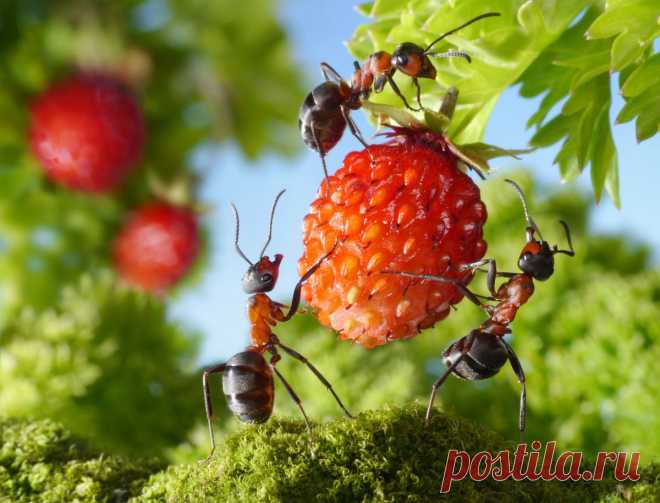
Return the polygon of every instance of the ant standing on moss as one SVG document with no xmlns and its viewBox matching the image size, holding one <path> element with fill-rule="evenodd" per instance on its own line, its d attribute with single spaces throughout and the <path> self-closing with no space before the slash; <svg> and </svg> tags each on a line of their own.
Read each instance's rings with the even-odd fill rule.
<svg viewBox="0 0 660 503">
<path fill-rule="evenodd" d="M 350 111 L 360 109 L 363 101 L 368 99 L 371 92 L 380 93 L 387 82 L 407 108 L 413 111 L 422 111 L 421 91 L 418 78 L 436 79 L 437 72 L 431 61 L 430 57 L 461 57 L 471 62 L 470 56 L 465 51 L 453 50 L 442 52 L 433 52 L 432 48 L 439 42 L 448 36 L 483 18 L 499 16 L 498 12 L 488 12 L 476 17 L 438 37 L 425 48 L 419 46 L 411 42 L 405 42 L 397 46 L 392 54 L 385 51 L 379 51 L 369 56 L 362 66 L 355 60 L 354 65 L 355 70 L 349 85 L 336 70 L 323 61 L 320 66 L 326 81 L 314 88 L 306 97 L 300 109 L 298 124 L 304 143 L 310 148 L 319 153 L 326 181 L 328 177 L 325 155 L 340 141 L 347 125 L 352 133 L 368 151 L 368 145 L 350 115 Z M 395 82 L 393 77 L 397 70 L 411 77 L 417 91 L 418 110 L 411 107 Z"/>
<path fill-rule="evenodd" d="M 521 434 L 525 431 L 526 400 L 525 376 L 519 360 L 513 349 L 503 336 L 512 332 L 509 327 L 513 321 L 520 307 L 526 303 L 534 292 L 534 280 L 544 281 L 551 277 L 554 271 L 554 254 L 575 255 L 569 228 L 565 221 L 560 220 L 568 242 L 568 250 L 559 249 L 556 245 L 551 248 L 543 238 L 539 228 L 529 214 L 527 204 L 523 191 L 513 180 L 505 179 L 515 188 L 521 200 L 527 224 L 526 234 L 527 242 L 523 248 L 518 260 L 519 273 L 497 271 L 495 259 L 483 259 L 477 262 L 464 265 L 460 270 L 480 270 L 481 266 L 488 265 L 487 276 L 487 286 L 491 296 L 485 297 L 475 294 L 464 285 L 452 279 L 434 275 L 389 271 L 384 273 L 400 275 L 411 278 L 435 281 L 452 284 L 469 300 L 484 310 L 489 317 L 479 327 L 449 346 L 443 354 L 443 361 L 447 368 L 443 374 L 433 383 L 432 390 L 426 413 L 426 425 L 430 421 L 433 403 L 438 389 L 450 374 L 468 380 L 479 380 L 489 378 L 497 374 L 508 359 L 521 385 L 518 426 Z M 499 277 L 509 278 L 499 288 L 495 288 L 495 278 Z M 497 303 L 494 305 L 484 303 L 480 298 Z M 534 237 L 538 234 L 540 241 Z"/>
<path fill-rule="evenodd" d="M 274 214 L 278 201 L 286 190 L 282 190 L 275 198 L 271 211 L 268 237 L 257 262 L 250 261 L 239 246 L 240 219 L 237 209 L 232 203 L 236 223 L 235 244 L 236 251 L 250 265 L 242 280 L 242 287 L 245 292 L 251 295 L 248 301 L 248 314 L 251 327 L 250 334 L 252 344 L 244 351 L 233 356 L 225 363 L 211 367 L 203 372 L 203 391 L 211 444 L 211 457 L 216 446 L 212 424 L 213 416 L 211 394 L 208 381 L 211 374 L 222 373 L 223 379 L 223 391 L 229 407 L 232 412 L 240 421 L 248 423 L 261 423 L 267 421 L 273 411 L 274 397 L 273 371 L 279 379 L 302 413 L 308 432 L 312 434 L 309 421 L 299 398 L 292 388 L 275 366 L 280 359 L 279 349 L 305 364 L 331 393 L 347 416 L 352 417 L 325 377 L 303 356 L 293 349 L 281 343 L 272 330 L 276 324 L 290 320 L 297 311 L 300 304 L 301 290 L 303 284 L 316 271 L 323 261 L 333 253 L 334 249 L 324 256 L 303 275 L 295 286 L 290 307 L 285 315 L 285 306 L 272 300 L 266 293 L 271 291 L 275 286 L 278 278 L 280 264 L 283 258 L 282 254 L 276 254 L 272 260 L 264 254 L 271 240 Z M 268 363 L 263 355 L 267 350 L 271 355 Z"/>
</svg>

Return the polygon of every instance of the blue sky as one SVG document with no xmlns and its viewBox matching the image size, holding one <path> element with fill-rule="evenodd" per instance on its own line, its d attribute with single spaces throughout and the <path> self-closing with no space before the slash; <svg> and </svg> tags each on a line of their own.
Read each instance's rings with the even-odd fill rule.
<svg viewBox="0 0 660 503">
<path fill-rule="evenodd" d="M 275 299 L 288 299 L 297 280 L 296 263 L 301 253 L 301 222 L 322 178 L 318 155 L 306 150 L 292 160 L 269 155 L 256 163 L 247 163 L 235 146 L 227 145 L 195 156 L 205 175 L 202 199 L 216 208 L 204 218 L 211 232 L 211 246 L 208 267 L 199 283 L 182 293 L 174 302 L 173 317 L 204 335 L 200 362 L 206 363 L 224 359 L 241 350 L 248 344 L 248 327 L 245 311 L 247 296 L 241 291 L 240 280 L 247 266 L 233 250 L 233 222 L 228 201 L 233 200 L 239 209 L 242 223 L 241 247 L 249 257 L 255 258 L 262 246 L 267 232 L 268 214 L 273 197 L 283 188 L 288 189 L 279 205 L 269 252 L 284 254 L 280 278 L 273 295 Z M 592 216 L 595 230 L 621 232 L 646 240 L 660 250 L 660 224 L 657 217 L 660 213 L 660 140 L 659 136 L 637 145 L 633 123 L 615 126 L 614 133 L 618 149 L 623 210 L 619 211 L 607 199 L 601 202 Z M 280 0 L 280 19 L 288 31 L 295 57 L 304 71 L 310 87 L 322 80 L 318 67 L 319 61 L 329 61 L 342 75 L 349 76 L 353 61 L 343 45 L 363 18 L 354 12 L 352 0 Z M 509 90 L 503 95 L 492 116 L 485 137 L 486 142 L 507 147 L 521 147 L 530 136 L 524 125 L 537 104 L 518 97 L 516 90 Z M 558 170 L 551 164 L 557 150 L 551 147 L 526 156 L 525 162 L 544 183 L 551 187 L 560 185 Z M 332 170 L 339 166 L 345 154 L 361 146 L 347 133 L 327 159 Z M 590 186 L 589 174 L 585 172 L 577 183 L 586 189 Z M 356 117 L 365 134 L 371 130 L 358 112 Z M 617 96 L 614 103 L 614 116 L 623 104 Z M 504 161 L 495 167 L 514 166 L 510 161 Z"/>
</svg>

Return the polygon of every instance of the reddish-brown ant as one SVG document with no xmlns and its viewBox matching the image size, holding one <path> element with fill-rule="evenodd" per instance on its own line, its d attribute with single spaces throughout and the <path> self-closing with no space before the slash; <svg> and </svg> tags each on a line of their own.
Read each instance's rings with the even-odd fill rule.
<svg viewBox="0 0 660 503">
<path fill-rule="evenodd" d="M 328 175 L 325 156 L 338 142 L 341 138 L 347 125 L 352 133 L 364 147 L 368 149 L 368 145 L 350 115 L 350 111 L 359 109 L 362 105 L 361 100 L 361 92 L 353 88 L 327 63 L 321 63 L 320 67 L 326 81 L 314 88 L 306 97 L 300 110 L 298 124 L 304 143 L 310 148 L 318 152 L 320 156 L 326 180 L 328 179 Z"/>
<path fill-rule="evenodd" d="M 372 91 L 378 93 L 382 91 L 387 82 L 407 108 L 413 111 L 420 111 L 424 108 L 421 103 L 421 90 L 418 79 L 423 78 L 435 80 L 437 71 L 432 62 L 430 57 L 462 57 L 471 63 L 471 58 L 466 52 L 459 50 L 452 50 L 444 52 L 431 52 L 432 48 L 443 39 L 484 18 L 501 15 L 496 12 L 489 12 L 480 15 L 441 35 L 424 48 L 412 42 L 405 42 L 397 46 L 392 54 L 385 51 L 379 51 L 369 56 L 362 66 L 354 62 L 356 70 L 352 78 L 352 88 L 359 93 L 361 98 L 366 100 Z M 393 79 L 396 70 L 411 77 L 416 89 L 419 108 L 415 109 L 410 106 Z"/>
<path fill-rule="evenodd" d="M 326 180 L 328 176 L 325 156 L 340 140 L 347 125 L 352 133 L 366 149 L 368 146 L 350 115 L 351 110 L 358 110 L 362 105 L 362 101 L 368 99 L 372 91 L 377 93 L 381 92 L 387 82 L 407 108 L 413 111 L 422 111 L 421 96 L 421 89 L 418 82 L 419 78 L 435 79 L 437 72 L 431 61 L 430 57 L 463 57 L 470 63 L 470 57 L 466 52 L 457 50 L 435 53 L 430 50 L 441 40 L 481 19 L 500 15 L 499 13 L 489 12 L 476 17 L 438 37 L 425 48 L 419 46 L 411 42 L 405 42 L 396 47 L 392 54 L 382 51 L 370 55 L 362 66 L 356 61 L 354 65 L 355 70 L 350 84 L 344 80 L 336 70 L 326 63 L 321 63 L 321 69 L 326 81 L 313 89 L 306 97 L 300 110 L 298 124 L 304 143 L 320 155 Z M 411 77 L 417 91 L 418 110 L 411 107 L 395 82 L 393 76 L 397 70 Z"/>
<path fill-rule="evenodd" d="M 238 212 L 233 202 L 232 207 L 236 221 L 235 244 L 236 251 L 250 265 L 242 280 L 242 287 L 245 292 L 251 295 L 248 301 L 248 315 L 251 327 L 250 334 L 252 344 L 243 352 L 236 354 L 224 363 L 205 370 L 203 374 L 203 389 L 206 413 L 211 441 L 211 455 L 214 451 L 216 444 L 212 425 L 213 415 L 211 396 L 208 382 L 210 374 L 223 373 L 223 391 L 230 410 L 244 423 L 263 423 L 269 418 L 273 410 L 274 394 L 273 371 L 280 380 L 291 397 L 302 413 L 307 429 L 311 433 L 309 420 L 298 396 L 275 366 L 281 358 L 278 348 L 306 365 L 329 390 L 347 416 L 352 417 L 325 377 L 303 356 L 293 349 L 281 343 L 272 330 L 277 323 L 288 321 L 297 312 L 300 302 L 302 285 L 335 250 L 332 250 L 311 267 L 300 279 L 294 289 L 291 305 L 285 315 L 285 306 L 272 300 L 266 293 L 271 291 L 275 286 L 278 278 L 280 264 L 283 258 L 282 254 L 276 254 L 272 260 L 264 254 L 272 238 L 273 219 L 278 201 L 286 190 L 282 190 L 275 198 L 271 211 L 268 237 L 257 262 L 250 261 L 239 246 L 240 221 Z M 272 354 L 268 363 L 263 355 L 267 351 Z"/>
<path fill-rule="evenodd" d="M 526 399 L 525 376 L 521 365 L 513 349 L 503 336 L 512 332 L 509 327 L 513 321 L 520 307 L 527 302 L 534 292 L 534 280 L 545 281 L 554 273 L 554 255 L 559 253 L 574 257 L 574 252 L 569 226 L 560 219 L 570 249 L 564 251 L 556 246 L 551 248 L 544 239 L 538 227 L 530 215 L 523 191 L 514 181 L 506 179 L 517 191 L 521 200 L 527 224 L 526 234 L 527 242 L 523 248 L 518 260 L 519 273 L 499 272 L 494 259 L 484 259 L 474 263 L 463 265 L 459 270 L 480 270 L 481 266 L 488 265 L 487 276 L 487 285 L 490 295 L 485 297 L 475 294 L 464 285 L 454 280 L 440 276 L 402 272 L 387 271 L 388 274 L 395 274 L 418 279 L 435 281 L 452 284 L 469 300 L 481 308 L 488 314 L 488 318 L 479 327 L 457 341 L 453 342 L 443 353 L 443 361 L 447 367 L 444 373 L 433 383 L 432 390 L 426 413 L 427 425 L 431 417 L 433 403 L 438 389 L 450 374 L 468 380 L 479 380 L 489 378 L 497 374 L 508 359 L 521 385 L 518 427 L 521 433 L 525 430 Z M 494 287 L 497 276 L 509 279 L 498 288 Z M 497 303 L 494 305 L 484 303 L 480 298 Z M 538 234 L 540 241 L 534 237 Z"/>
</svg>

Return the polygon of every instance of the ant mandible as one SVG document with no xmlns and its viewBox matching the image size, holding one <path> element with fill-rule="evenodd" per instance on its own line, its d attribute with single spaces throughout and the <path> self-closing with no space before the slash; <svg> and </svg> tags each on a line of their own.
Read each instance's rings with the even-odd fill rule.
<svg viewBox="0 0 660 503">
<path fill-rule="evenodd" d="M 250 334 L 252 344 L 244 351 L 233 356 L 225 363 L 211 367 L 203 372 L 203 391 L 211 444 L 211 457 L 216 447 L 214 432 L 212 426 L 213 414 L 209 378 L 211 374 L 222 373 L 224 394 L 231 412 L 241 421 L 248 423 L 262 423 L 269 419 L 273 409 L 274 397 L 273 371 L 280 380 L 287 391 L 302 413 L 308 431 L 311 435 L 311 429 L 308 418 L 299 398 L 292 388 L 275 366 L 281 358 L 278 348 L 306 365 L 327 388 L 348 417 L 352 417 L 326 378 L 302 355 L 293 349 L 281 343 L 272 330 L 276 324 L 290 320 L 297 311 L 300 303 L 302 284 L 311 277 L 325 259 L 333 253 L 334 249 L 324 256 L 303 275 L 295 286 L 291 303 L 287 313 L 283 312 L 286 306 L 272 300 L 266 293 L 272 291 L 276 284 L 283 255 L 277 253 L 272 260 L 264 254 L 272 238 L 273 219 L 278 201 L 286 190 L 282 190 L 275 198 L 271 211 L 268 237 L 257 262 L 250 261 L 239 246 L 240 221 L 238 211 L 232 202 L 231 206 L 236 220 L 235 241 L 235 248 L 239 255 L 250 265 L 242 280 L 242 287 L 245 293 L 251 294 L 248 301 L 248 315 L 251 327 Z M 267 351 L 272 354 L 268 363 L 262 354 Z"/>
<path fill-rule="evenodd" d="M 490 295 L 485 297 L 475 294 L 464 285 L 454 280 L 440 276 L 390 271 L 385 273 L 401 275 L 407 277 L 453 284 L 466 298 L 484 310 L 489 317 L 479 327 L 457 341 L 453 342 L 443 353 L 443 362 L 447 367 L 444 373 L 434 382 L 426 413 L 426 425 L 430 421 L 433 405 L 437 391 L 450 374 L 470 381 L 489 378 L 498 373 L 508 359 L 521 385 L 518 426 L 522 436 L 525 428 L 526 402 L 525 376 L 519 360 L 513 349 L 503 336 L 512 332 L 508 326 L 513 322 L 520 307 L 527 302 L 534 292 L 534 280 L 544 281 L 551 277 L 554 272 L 554 254 L 575 255 L 568 223 L 560 221 L 565 233 L 569 249 L 565 250 L 559 249 L 556 245 L 551 248 L 544 239 L 537 225 L 529 214 L 527 204 L 523 191 L 514 181 L 506 179 L 516 190 L 521 200 L 527 225 L 526 232 L 527 242 L 523 248 L 518 260 L 518 266 L 522 273 L 498 272 L 495 259 L 485 259 L 460 267 L 459 271 L 478 270 L 484 265 L 488 265 L 487 276 L 487 285 Z M 497 276 L 509 279 L 498 288 L 494 287 Z M 486 304 L 482 300 L 496 302 L 495 305 Z M 536 233 L 541 240 L 535 238 Z"/>
<path fill-rule="evenodd" d="M 435 79 L 437 72 L 429 57 L 462 57 L 471 62 L 470 56 L 464 51 L 455 50 L 439 53 L 431 52 L 432 47 L 448 36 L 481 19 L 501 15 L 495 12 L 489 12 L 476 17 L 438 37 L 425 48 L 419 46 L 411 42 L 405 42 L 396 47 L 392 55 L 382 50 L 370 55 L 362 66 L 355 60 L 354 71 L 350 84 L 346 82 L 336 70 L 323 61 L 320 66 L 326 81 L 314 88 L 306 97 L 299 112 L 298 126 L 305 144 L 320 155 L 324 174 L 327 182 L 328 175 L 325 156 L 340 140 L 347 126 L 360 143 L 368 150 L 368 145 L 350 115 L 351 111 L 361 108 L 363 100 L 367 100 L 372 92 L 380 93 L 387 82 L 407 108 L 413 111 L 419 111 L 423 109 L 421 102 L 421 89 L 418 82 L 419 78 Z M 397 70 L 411 77 L 417 91 L 418 110 L 411 107 L 395 82 L 393 76 Z"/>
</svg>

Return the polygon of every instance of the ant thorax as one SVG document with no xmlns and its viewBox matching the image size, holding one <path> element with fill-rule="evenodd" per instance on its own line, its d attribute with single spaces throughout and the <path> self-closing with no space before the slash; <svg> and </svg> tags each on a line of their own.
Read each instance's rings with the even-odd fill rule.
<svg viewBox="0 0 660 503">
<path fill-rule="evenodd" d="M 272 300 L 266 294 L 258 293 L 249 297 L 247 310 L 250 327 L 250 337 L 252 344 L 256 350 L 262 352 L 266 350 L 266 347 L 270 342 L 272 334 L 272 329 L 278 322 L 283 321 L 285 316 L 280 305 Z"/>
</svg>

